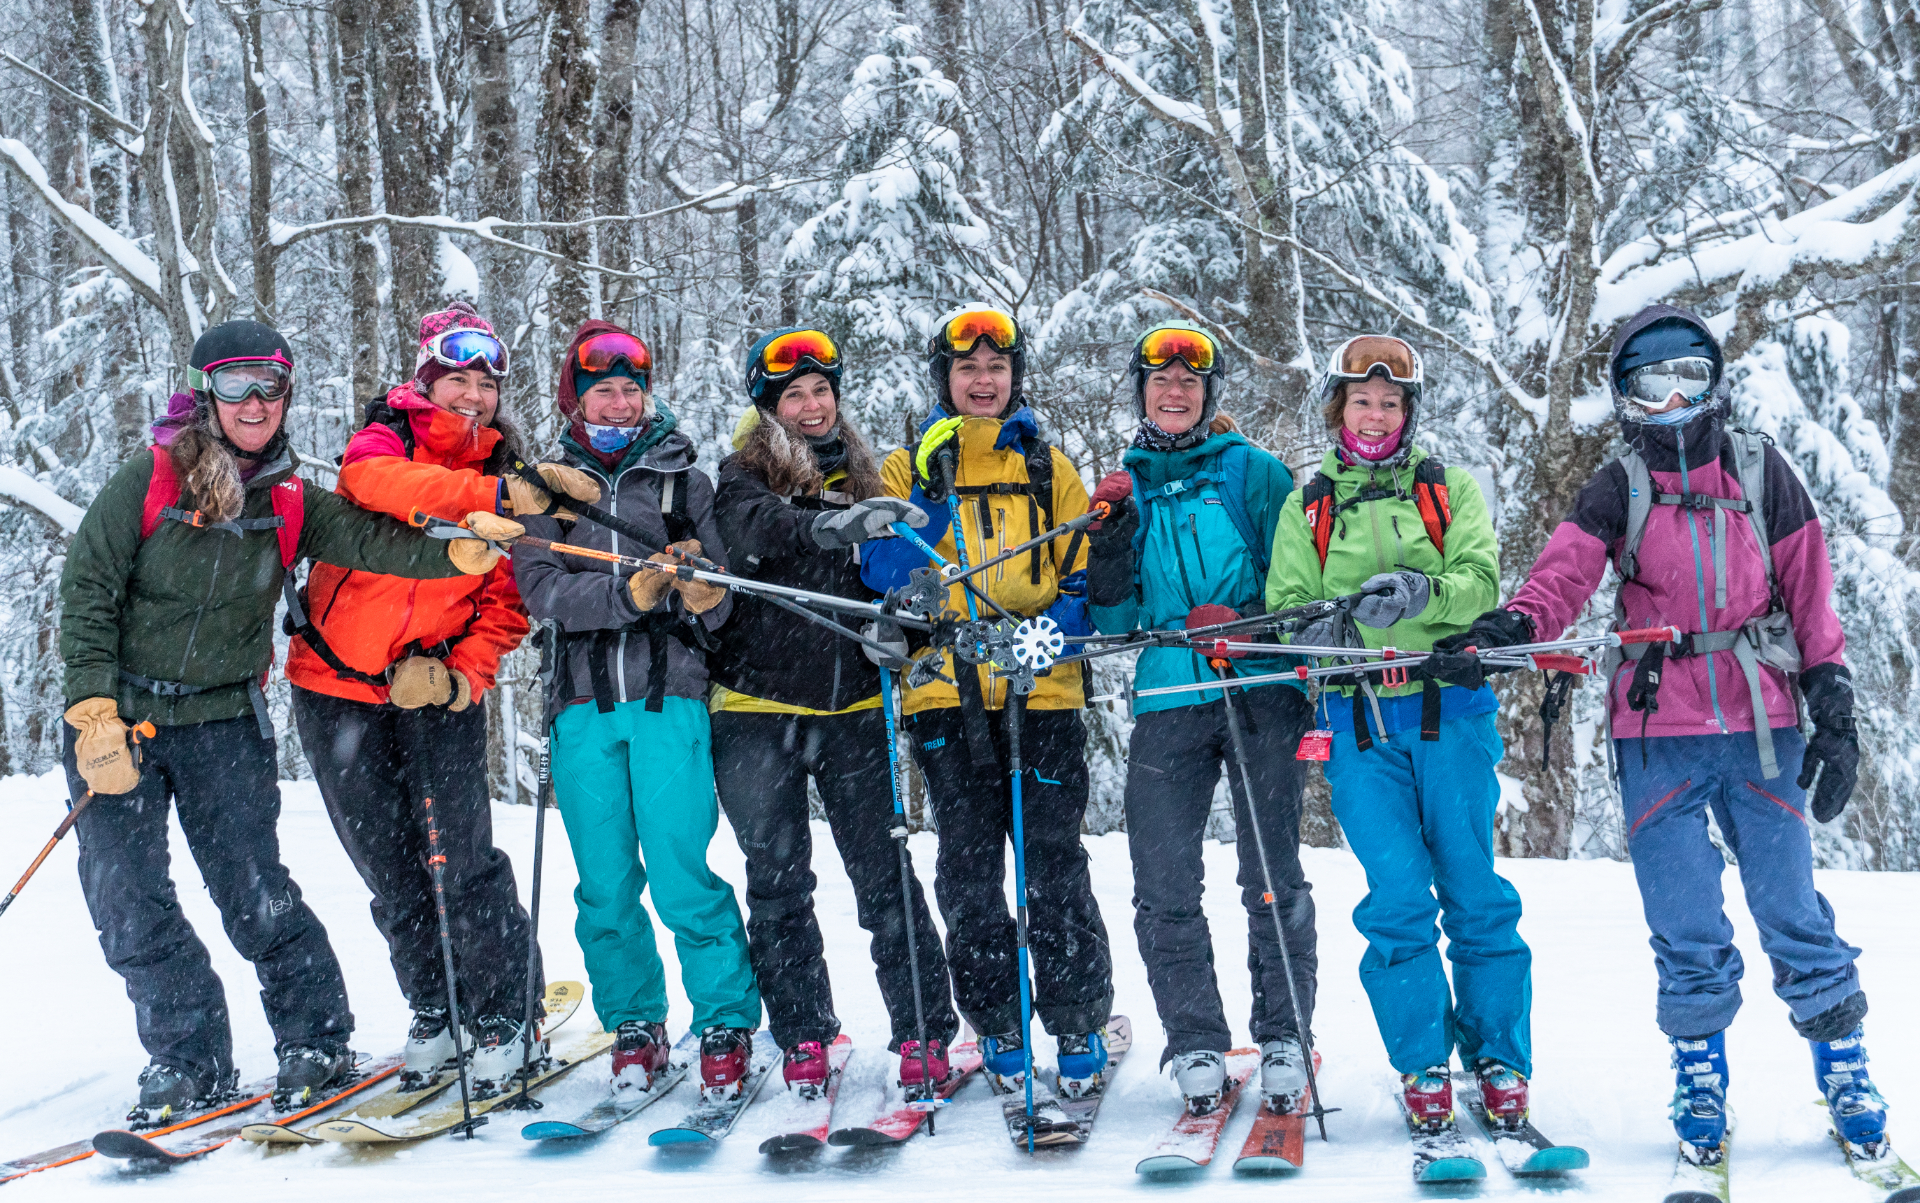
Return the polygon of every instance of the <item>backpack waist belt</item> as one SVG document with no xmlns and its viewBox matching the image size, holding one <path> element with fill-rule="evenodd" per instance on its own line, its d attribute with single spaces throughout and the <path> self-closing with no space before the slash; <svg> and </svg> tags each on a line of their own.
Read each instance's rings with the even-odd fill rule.
<svg viewBox="0 0 1920 1203">
<path fill-rule="evenodd" d="M 120 680 L 141 690 L 160 697 L 175 698 L 230 688 L 244 683 L 262 739 L 271 742 L 274 738 L 274 731 L 259 679 L 249 678 L 244 682 L 235 682 L 219 685 L 197 686 L 175 681 L 163 681 L 146 678 L 123 668 L 117 671 Z"/>
<path fill-rule="evenodd" d="M 1608 680 L 1625 659 L 1639 662 L 1629 699 L 1630 707 L 1637 691 L 1643 703 L 1635 709 L 1657 710 L 1659 667 L 1662 660 L 1731 651 L 1747 682 L 1754 716 L 1757 747 L 1765 780 L 1775 778 L 1780 772 L 1771 735 L 1771 716 L 1765 704 L 1759 667 L 1763 663 L 1787 673 L 1801 672 L 1801 655 L 1787 611 L 1778 610 L 1745 623 L 1738 629 L 1687 634 L 1673 651 L 1664 644 L 1631 644 L 1613 650 L 1608 659 Z"/>
</svg>

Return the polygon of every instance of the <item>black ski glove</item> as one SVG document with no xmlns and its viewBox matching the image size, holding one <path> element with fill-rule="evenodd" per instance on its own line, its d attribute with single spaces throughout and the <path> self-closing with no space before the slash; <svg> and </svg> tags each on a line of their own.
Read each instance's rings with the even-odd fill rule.
<svg viewBox="0 0 1920 1203">
<path fill-rule="evenodd" d="M 1531 617 L 1521 612 L 1505 609 L 1496 609 L 1484 613 L 1475 619 L 1467 631 L 1444 637 L 1434 642 L 1433 649 L 1436 653 L 1457 653 L 1470 646 L 1483 650 L 1532 642 L 1536 635 Z"/>
<path fill-rule="evenodd" d="M 1133 548 L 1139 525 L 1139 512 L 1129 496 L 1109 503 L 1114 507 L 1110 516 L 1092 526 L 1088 533 L 1088 559 L 1087 596 L 1090 604 L 1104 606 L 1123 605 L 1133 597 L 1135 570 Z"/>
<path fill-rule="evenodd" d="M 1819 781 L 1812 800 L 1812 814 L 1817 822 L 1828 823 L 1843 812 L 1857 782 L 1859 759 L 1858 739 L 1853 719 L 1853 693 L 1850 672 L 1843 664 L 1827 663 L 1813 666 L 1801 674 L 1800 682 L 1816 732 L 1808 741 L 1797 785 L 1803 790 L 1813 785 L 1817 772 Z"/>
</svg>

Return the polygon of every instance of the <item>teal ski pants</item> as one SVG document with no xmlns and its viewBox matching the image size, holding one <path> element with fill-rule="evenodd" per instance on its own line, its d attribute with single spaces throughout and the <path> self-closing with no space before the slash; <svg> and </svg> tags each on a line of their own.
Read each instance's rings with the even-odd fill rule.
<svg viewBox="0 0 1920 1203">
<path fill-rule="evenodd" d="M 707 708 L 697 700 L 667 696 L 659 713 L 648 713 L 643 700 L 623 703 L 603 715 L 591 703 L 568 706 L 553 725 L 553 786 L 578 870 L 576 937 L 582 948 L 599 1022 L 609 1032 L 625 1021 L 665 1022 L 669 1014 L 665 976 L 650 915 L 640 898 L 644 889 L 675 940 L 695 1032 L 713 1025 L 757 1029 L 762 1006 L 752 973 L 744 924 L 732 887 L 710 869 L 705 856 L 718 822 Z"/>
<path fill-rule="evenodd" d="M 1447 1063 L 1456 1046 L 1466 1067 L 1488 1057 L 1530 1077 L 1530 950 L 1516 931 L 1522 908 L 1517 891 L 1496 872 L 1491 839 L 1500 790 L 1495 771 L 1504 750 L 1491 712 L 1444 721 L 1437 741 L 1422 741 L 1417 727 L 1374 739 L 1373 748 L 1358 750 L 1352 730 L 1337 732 L 1326 768 L 1334 812 L 1367 877 L 1369 892 L 1352 914 L 1356 926 L 1368 941 L 1359 973 L 1393 1067 L 1404 1074 Z M 1444 929 L 1453 979 L 1450 987 L 1437 944 Z"/>
</svg>

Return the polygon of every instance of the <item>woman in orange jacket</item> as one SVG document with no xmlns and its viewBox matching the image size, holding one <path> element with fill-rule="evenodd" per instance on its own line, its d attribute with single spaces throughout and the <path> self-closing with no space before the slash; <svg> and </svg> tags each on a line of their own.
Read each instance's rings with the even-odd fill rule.
<svg viewBox="0 0 1920 1203">
<path fill-rule="evenodd" d="M 504 1088 L 521 1065 L 529 928 L 508 857 L 493 846 L 486 775 L 487 711 L 475 702 L 492 685 L 502 657 L 519 645 L 530 628 L 509 564 L 504 562 L 482 576 L 419 582 L 316 562 L 304 590 L 288 665 L 295 721 L 336 831 L 373 896 L 371 908 L 415 1017 L 406 1047 L 405 1078 L 422 1083 L 451 1063 L 455 1050 L 427 851 L 424 798 L 434 799 L 462 1015 L 474 1053 L 471 1077 L 482 1093 Z M 471 307 L 458 303 L 422 318 L 414 379 L 369 406 L 368 423 L 348 442 L 337 491 L 363 508 L 405 519 L 415 510 L 456 519 L 476 510 L 505 514 L 544 512 L 553 505 L 549 489 L 590 502 L 599 499 L 599 487 L 582 473 L 557 465 L 539 466 L 547 490 L 506 472 L 519 458 L 518 437 L 499 412 L 499 382 L 508 368 L 506 348 Z"/>
</svg>

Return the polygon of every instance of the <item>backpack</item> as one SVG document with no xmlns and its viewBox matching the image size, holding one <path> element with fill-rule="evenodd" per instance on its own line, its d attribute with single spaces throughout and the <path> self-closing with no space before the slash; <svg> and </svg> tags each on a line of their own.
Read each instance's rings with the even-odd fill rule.
<svg viewBox="0 0 1920 1203">
<path fill-rule="evenodd" d="M 1143 485 L 1138 475 L 1130 470 L 1136 507 L 1144 517 L 1148 502 L 1172 497 L 1208 484 L 1213 485 L 1232 526 L 1241 539 L 1254 565 L 1256 579 L 1264 581 L 1270 566 L 1271 544 L 1259 536 L 1246 503 L 1246 478 L 1251 449 L 1248 443 L 1235 443 L 1215 458 L 1215 470 L 1203 470 L 1188 478 L 1150 489 Z M 1136 596 L 1139 592 L 1139 567 L 1143 560 L 1148 524 L 1143 521 L 1135 532 L 1133 550 Z"/>
<path fill-rule="evenodd" d="M 276 530 L 283 568 L 291 569 L 297 558 L 304 517 L 304 488 L 298 477 L 290 477 L 270 489 L 274 517 L 268 518 L 236 519 L 220 523 L 207 523 L 199 510 L 188 511 L 177 507 L 184 488 L 165 447 L 155 444 L 151 448 L 154 466 L 143 505 L 140 534 L 143 542 L 154 534 L 165 520 L 175 520 L 194 527 L 212 527 L 238 534 L 259 530 Z"/>
<path fill-rule="evenodd" d="M 1345 511 L 1366 502 L 1406 496 L 1396 490 L 1370 484 L 1345 503 L 1334 503 L 1334 482 L 1322 471 L 1316 471 L 1302 492 L 1304 510 L 1323 569 L 1328 555 L 1335 518 Z M 1429 454 L 1414 465 L 1412 497 L 1433 547 L 1444 554 L 1445 534 L 1452 521 L 1445 466 L 1437 456 Z"/>
<path fill-rule="evenodd" d="M 1035 536 L 1054 528 L 1053 491 L 1053 463 L 1051 446 L 1040 438 L 1023 439 L 1023 451 L 1028 477 L 1027 482 L 996 482 L 988 485 L 954 486 L 953 493 L 960 496 L 1023 495 L 1028 498 L 1030 521 Z M 990 510 L 983 500 L 979 508 L 979 523 L 983 539 L 992 539 L 993 533 Z M 1037 586 L 1041 579 L 1041 547 L 1034 547 L 1030 554 L 1030 581 Z M 1083 533 L 1075 532 L 1064 560 L 1055 562 L 1071 565 L 1077 553 Z M 1052 543 L 1045 545 L 1046 556 L 1053 558 Z"/>
</svg>

